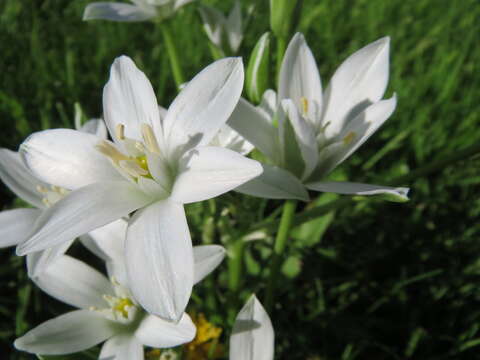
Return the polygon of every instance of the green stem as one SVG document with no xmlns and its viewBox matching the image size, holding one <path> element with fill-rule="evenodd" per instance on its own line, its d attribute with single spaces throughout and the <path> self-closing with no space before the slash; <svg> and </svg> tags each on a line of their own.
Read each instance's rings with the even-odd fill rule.
<svg viewBox="0 0 480 360">
<path fill-rule="evenodd" d="M 229 288 L 232 293 L 236 294 L 240 287 L 241 277 L 243 269 L 243 266 L 245 242 L 242 237 L 238 239 L 236 239 L 231 248 L 230 256 L 228 260 L 229 276 Z"/>
<path fill-rule="evenodd" d="M 294 218 L 297 201 L 295 200 L 287 200 L 284 205 L 282 215 L 274 245 L 273 251 L 270 264 L 270 274 L 267 285 L 265 300 L 265 305 L 267 312 L 271 311 L 274 301 L 274 294 L 278 276 L 283 260 L 283 255 Z"/>
<path fill-rule="evenodd" d="M 407 174 L 393 179 L 387 183 L 392 186 L 396 186 L 404 184 L 416 179 L 437 171 L 474 155 L 480 153 L 480 144 L 474 144 L 464 149 L 437 160 L 433 161 L 427 165 L 414 170 Z M 342 208 L 351 203 L 352 199 L 349 195 L 338 199 L 327 204 L 315 207 L 305 211 L 297 215 L 294 220 L 293 225 L 296 226 L 314 219 L 331 211 Z M 254 225 L 250 228 L 250 232 L 261 229 L 271 230 L 279 226 L 279 220 L 268 220 Z"/>
<path fill-rule="evenodd" d="M 161 29 L 163 37 L 169 58 L 172 71 L 177 88 L 180 88 L 181 85 L 185 83 L 183 72 L 181 67 L 177 50 L 175 42 L 172 35 L 171 26 L 169 22 L 165 21 L 160 24 Z"/>
<path fill-rule="evenodd" d="M 276 64 L 276 74 L 277 84 L 278 84 L 280 76 L 281 67 L 283 60 L 284 55 L 286 50 L 287 44 L 286 38 L 281 37 L 277 37 L 277 44 L 276 51 L 277 49 Z"/>
</svg>

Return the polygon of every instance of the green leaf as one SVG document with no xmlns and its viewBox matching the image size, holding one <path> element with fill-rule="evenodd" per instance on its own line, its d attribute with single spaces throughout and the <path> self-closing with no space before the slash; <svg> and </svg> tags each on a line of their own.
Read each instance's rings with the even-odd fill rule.
<svg viewBox="0 0 480 360">
<path fill-rule="evenodd" d="M 286 259 L 282 266 L 282 273 L 289 278 L 295 278 L 300 272 L 302 267 L 302 263 L 300 258 L 295 256 L 291 256 Z"/>
<path fill-rule="evenodd" d="M 246 90 L 249 100 L 254 103 L 260 103 L 262 95 L 268 88 L 270 68 L 269 70 L 270 48 L 270 33 L 266 32 L 261 36 L 254 49 L 249 60 L 246 75 Z"/>
</svg>

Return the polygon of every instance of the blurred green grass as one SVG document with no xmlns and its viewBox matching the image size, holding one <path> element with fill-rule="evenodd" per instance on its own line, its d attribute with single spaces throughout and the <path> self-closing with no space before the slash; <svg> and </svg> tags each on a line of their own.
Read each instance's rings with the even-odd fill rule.
<svg viewBox="0 0 480 360">
<path fill-rule="evenodd" d="M 295 233 L 296 241 L 292 242 L 277 306 L 271 316 L 275 327 L 277 359 L 477 359 L 480 335 L 479 186 L 480 158 L 475 156 L 410 182 L 412 201 L 402 205 L 361 201 L 311 223 Z M 399 102 L 394 116 L 340 170 L 353 180 L 387 184 L 388 180 L 447 156 L 480 141 L 480 84 L 478 36 L 480 32 L 480 6 L 477 0 L 450 1 L 446 0 L 305 0 L 299 29 L 304 32 L 319 64 L 324 86 L 342 60 L 362 46 L 385 35 L 391 36 L 391 78 L 388 93 L 398 93 Z M 152 81 L 160 103 L 166 107 L 175 96 L 175 88 L 159 29 L 149 23 L 134 24 L 80 21 L 86 0 L 40 0 L 29 2 L 3 0 L 0 6 L 0 40 L 2 44 L 0 101 L 1 145 L 14 150 L 30 132 L 51 127 L 72 127 L 74 104 L 78 100 L 89 117 L 101 116 L 101 94 L 113 59 L 122 53 L 131 56 Z M 0 343 L 4 353 L 14 359 L 21 355 L 11 352 L 13 339 L 42 321 L 67 309 L 42 294 L 28 282 L 21 259 L 14 257 L 9 249 L 1 252 Z M 175 38 L 179 45 L 182 65 L 189 79 L 211 61 L 205 38 L 193 6 L 187 6 L 174 21 Z M 263 291 L 259 282 L 269 249 L 268 242 L 256 241 L 247 248 L 247 275 L 242 282 L 242 299 L 251 291 Z M 221 208 L 235 206 L 258 211 L 258 215 L 234 223 L 242 230 L 280 203 L 269 203 L 228 195 L 221 198 L 210 216 L 216 221 L 221 219 Z M 251 1 L 257 6 L 242 48 L 246 58 L 260 35 L 268 29 L 268 1 Z M 205 229 L 206 209 L 200 205 L 189 207 L 192 234 L 198 242 Z M 197 291 L 200 298 L 213 288 L 223 303 L 232 300 L 221 295 L 226 292 L 225 264 L 217 276 Z M 2 208 L 12 207 L 13 196 L 2 186 Z M 227 10 L 233 1 L 206 1 Z M 212 299 L 211 313 L 222 313 Z M 214 231 L 214 241 L 220 241 Z"/>
</svg>

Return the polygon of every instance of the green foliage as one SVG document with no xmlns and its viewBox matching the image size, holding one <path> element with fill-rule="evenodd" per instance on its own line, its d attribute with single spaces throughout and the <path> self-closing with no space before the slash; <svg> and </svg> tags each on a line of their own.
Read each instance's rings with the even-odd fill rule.
<svg viewBox="0 0 480 360">
<path fill-rule="evenodd" d="M 295 227 L 289 239 L 271 318 L 276 332 L 276 358 L 293 360 L 431 359 L 478 359 L 480 320 L 479 300 L 480 246 L 479 158 L 475 155 L 399 185 L 412 187 L 410 203 L 395 204 L 367 199 L 356 202 L 331 194 L 321 194 L 311 204 L 299 205 L 297 220 L 307 211 L 340 199 L 341 207 L 327 211 Z M 478 36 L 480 28 L 480 6 L 477 0 L 358 0 L 354 1 L 304 0 L 298 28 L 304 33 L 318 63 L 325 88 L 336 67 L 351 53 L 379 37 L 391 35 L 391 77 L 387 96 L 397 92 L 399 102 L 393 117 L 339 170 L 347 180 L 381 184 L 448 157 L 480 141 L 480 85 Z M 159 26 L 149 23 L 81 22 L 81 14 L 88 1 L 50 0 L 29 1 L 5 0 L 0 3 L 0 25 L 2 85 L 0 89 L 1 145 L 14 150 L 30 132 L 52 127 L 73 127 L 74 104 L 79 101 L 87 117 L 99 117 L 102 111 L 101 94 L 113 59 L 122 53 L 131 56 L 152 81 L 161 105 L 166 107 L 177 93 Z M 188 219 L 194 243 L 221 243 L 232 253 L 234 247 L 243 247 L 244 258 L 236 262 L 232 257 L 195 289 L 189 310 L 203 311 L 209 319 L 225 329 L 222 341 L 227 341 L 234 316 L 252 291 L 263 299 L 275 231 L 270 225 L 279 219 L 281 201 L 266 201 L 231 193 L 214 200 L 187 206 Z M 19 334 L 70 309 L 43 294 L 28 281 L 22 260 L 9 249 L 0 252 L 0 352 L 5 359 L 32 359 L 13 350 L 12 343 Z M 186 6 L 170 24 L 180 53 L 180 64 L 188 80 L 212 60 L 194 5 Z M 244 0 L 257 5 L 242 48 L 249 55 L 262 34 L 269 29 L 268 3 Z M 12 194 L 2 187 L 2 208 L 14 207 Z M 234 2 L 210 0 L 205 2 L 227 11 Z M 92 261 L 87 252 L 78 245 L 71 250 L 75 256 Z M 95 358 L 95 351 L 64 359 Z M 231 269 L 241 269 L 240 279 L 230 279 Z"/>
</svg>

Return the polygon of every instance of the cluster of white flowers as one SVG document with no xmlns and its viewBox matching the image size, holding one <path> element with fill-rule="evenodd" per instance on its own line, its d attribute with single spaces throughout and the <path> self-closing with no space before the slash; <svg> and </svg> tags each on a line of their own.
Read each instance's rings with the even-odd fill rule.
<svg viewBox="0 0 480 360">
<path fill-rule="evenodd" d="M 377 40 L 353 54 L 337 69 L 324 93 L 313 54 L 301 34 L 296 34 L 290 42 L 281 67 L 278 92 L 267 90 L 260 105 L 255 106 L 240 98 L 244 83 L 244 70 L 241 58 L 224 58 L 206 67 L 184 87 L 168 109 L 159 106 L 151 83 L 127 56 L 115 59 L 103 92 L 103 120 L 95 119 L 74 129 L 51 129 L 32 134 L 21 144 L 19 153 L 0 148 L 0 178 L 15 194 L 34 207 L 2 211 L 0 215 L 0 247 L 17 246 L 17 255 L 27 255 L 28 274 L 38 287 L 53 297 L 79 309 L 45 322 L 15 341 L 17 349 L 40 355 L 58 355 L 82 351 L 105 341 L 99 359 L 144 360 L 144 347 L 168 348 L 189 342 L 195 337 L 195 325 L 185 311 L 194 285 L 215 269 L 225 257 L 225 249 L 218 245 L 193 246 L 183 205 L 213 198 L 231 190 L 264 198 L 309 200 L 308 190 L 361 195 L 385 194 L 399 201 L 407 199 L 408 189 L 348 182 L 325 181 L 325 177 L 356 150 L 390 117 L 396 106 L 396 96 L 383 100 L 389 76 L 389 38 Z M 253 295 L 238 315 L 230 341 L 230 360 L 272 360 L 274 336 L 269 316 Z M 84 18 L 126 21 L 166 18 L 191 0 L 131 0 L 135 4 L 115 3 L 93 3 L 86 8 Z M 229 33 L 231 51 L 237 51 L 243 36 L 238 2 L 228 20 L 212 9 L 202 8 L 206 31 L 214 42 L 220 43 L 219 26 Z M 76 238 L 105 262 L 108 278 L 83 262 L 64 254 Z M 246 157 L 255 146 L 269 162 L 262 164 Z"/>
</svg>

